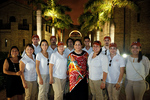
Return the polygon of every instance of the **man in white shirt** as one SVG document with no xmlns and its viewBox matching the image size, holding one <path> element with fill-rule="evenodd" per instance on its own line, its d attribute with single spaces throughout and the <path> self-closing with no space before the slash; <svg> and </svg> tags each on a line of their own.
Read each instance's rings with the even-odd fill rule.
<svg viewBox="0 0 150 100">
<path fill-rule="evenodd" d="M 51 45 L 48 47 L 47 52 L 53 53 L 57 51 L 57 47 L 56 42 L 57 41 L 56 36 L 52 36 L 51 35 L 50 40 Z"/>
<path fill-rule="evenodd" d="M 38 43 L 40 40 L 38 35 L 33 35 L 32 38 L 32 44 L 34 48 L 34 51 L 35 55 L 41 51 L 41 48 L 39 44 Z M 25 49 L 22 54 L 22 58 L 25 54 Z"/>
<path fill-rule="evenodd" d="M 111 42 L 111 38 L 109 36 L 105 36 L 104 39 L 104 46 L 102 48 L 102 54 L 107 55 L 109 55 L 110 54 L 109 49 L 109 45 Z M 121 55 L 120 54 L 120 53 L 118 49 L 117 50 L 117 54 Z"/>
<path fill-rule="evenodd" d="M 74 51 L 74 45 L 73 47 L 74 41 L 72 38 L 68 38 L 66 42 L 67 46 L 68 47 L 64 50 L 64 54 L 67 56 L 72 52 Z"/>
<path fill-rule="evenodd" d="M 85 37 L 84 38 L 84 42 L 85 46 L 82 50 L 86 51 L 89 55 L 93 50 L 91 46 L 90 47 L 90 42 L 91 42 L 89 37 L 87 36 Z"/>
</svg>

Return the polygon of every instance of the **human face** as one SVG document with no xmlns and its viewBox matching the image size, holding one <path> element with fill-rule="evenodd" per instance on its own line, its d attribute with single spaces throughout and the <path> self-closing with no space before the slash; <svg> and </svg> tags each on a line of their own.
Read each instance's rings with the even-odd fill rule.
<svg viewBox="0 0 150 100">
<path fill-rule="evenodd" d="M 56 45 L 56 38 L 53 38 L 50 40 L 51 44 L 52 45 Z"/>
<path fill-rule="evenodd" d="M 82 46 L 80 42 L 81 41 L 76 41 L 74 45 L 74 47 L 75 51 L 79 51 L 78 52 L 82 50 Z"/>
<path fill-rule="evenodd" d="M 39 41 L 41 41 L 37 38 L 35 36 L 32 40 L 32 43 L 36 46 L 37 46 Z"/>
<path fill-rule="evenodd" d="M 109 45 L 111 41 L 107 38 L 104 40 L 104 45 L 106 46 L 110 46 Z"/>
<path fill-rule="evenodd" d="M 19 53 L 19 51 L 15 48 L 14 47 L 11 51 L 11 56 L 13 57 L 17 57 Z"/>
<path fill-rule="evenodd" d="M 48 47 L 48 46 L 47 42 L 43 42 L 42 41 L 41 46 L 42 51 L 47 51 Z"/>
<path fill-rule="evenodd" d="M 28 46 L 27 46 L 25 50 L 26 54 L 29 56 L 31 56 L 33 54 L 34 50 L 34 49 Z"/>
<path fill-rule="evenodd" d="M 68 47 L 73 47 L 73 42 L 70 38 L 70 40 L 68 40 Z"/>
<path fill-rule="evenodd" d="M 116 47 L 110 47 L 109 50 L 111 55 L 116 55 L 117 49 Z"/>
<path fill-rule="evenodd" d="M 98 45 L 94 44 L 93 47 L 93 49 L 94 53 L 98 53 L 99 52 L 101 48 L 100 45 Z"/>
<path fill-rule="evenodd" d="M 89 39 L 85 39 L 84 42 L 85 46 L 90 46 L 90 40 Z"/>
<path fill-rule="evenodd" d="M 64 45 L 60 45 L 59 47 L 58 45 L 58 52 L 62 53 L 64 50 Z"/>
<path fill-rule="evenodd" d="M 142 49 L 138 46 L 137 45 L 133 45 L 131 48 L 131 53 L 134 55 L 138 55 L 140 50 Z"/>
</svg>

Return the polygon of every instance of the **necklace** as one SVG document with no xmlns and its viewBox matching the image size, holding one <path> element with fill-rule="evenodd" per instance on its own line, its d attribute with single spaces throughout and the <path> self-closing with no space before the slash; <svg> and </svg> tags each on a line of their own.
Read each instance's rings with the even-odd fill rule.
<svg viewBox="0 0 150 100">
<path fill-rule="evenodd" d="M 17 72 L 16 66 L 15 65 L 13 61 L 13 58 L 12 61 L 14 68 L 15 72 Z"/>
</svg>

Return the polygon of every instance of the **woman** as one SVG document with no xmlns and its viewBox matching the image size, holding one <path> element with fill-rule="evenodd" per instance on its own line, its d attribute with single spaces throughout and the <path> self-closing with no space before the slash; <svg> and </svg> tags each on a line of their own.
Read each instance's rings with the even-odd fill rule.
<svg viewBox="0 0 150 100">
<path fill-rule="evenodd" d="M 149 59 L 145 56 L 142 55 L 141 48 L 141 44 L 138 42 L 133 42 L 131 45 L 131 55 L 127 57 L 126 62 L 126 82 L 125 86 L 126 98 L 128 100 L 134 100 L 135 97 L 135 100 L 142 100 L 146 89 L 145 81 L 144 82 L 143 78 L 146 79 L 145 78 L 149 73 L 150 64 Z"/>
<path fill-rule="evenodd" d="M 71 96 L 71 100 L 88 100 L 88 87 L 86 78 L 87 74 L 87 63 L 88 53 L 82 50 L 82 44 L 81 40 L 77 39 L 78 40 L 75 40 L 74 44 L 74 48 L 75 50 L 68 55 L 68 60 L 67 67 L 68 65 L 68 70 L 67 72 L 69 76 L 70 88 Z"/>
<path fill-rule="evenodd" d="M 41 48 L 41 52 L 39 52 L 36 56 L 36 70 L 38 77 L 39 91 L 38 96 L 38 100 L 48 100 L 49 83 L 49 61 L 50 55 L 47 51 L 48 47 L 48 42 L 46 40 L 42 40 L 40 44 Z"/>
<path fill-rule="evenodd" d="M 67 63 L 67 59 L 64 53 L 63 54 L 64 48 L 64 44 L 63 42 L 59 42 L 57 45 L 58 47 L 57 49 L 59 50 L 54 53 L 52 53 L 50 60 L 49 68 L 50 80 L 50 85 L 51 83 L 54 91 L 54 100 L 63 100 L 63 94 L 65 86 L 66 80 Z"/>
<path fill-rule="evenodd" d="M 36 74 L 35 58 L 35 55 L 33 54 L 34 52 L 34 48 L 32 44 L 27 44 L 25 49 L 25 53 L 26 52 L 24 56 L 20 61 L 20 65 L 19 63 L 20 69 L 20 70 L 22 73 L 21 77 L 23 85 L 23 86 L 25 89 L 25 100 L 34 100 L 36 99 L 37 89 Z"/>
<path fill-rule="evenodd" d="M 108 55 L 108 59 L 109 63 L 108 72 L 106 82 L 107 82 L 106 85 L 109 97 L 109 100 L 119 100 L 119 94 L 121 89 L 122 83 L 122 77 L 123 79 L 125 65 L 124 58 L 122 57 L 118 54 L 117 53 L 117 44 L 115 43 L 111 43 L 109 46 L 110 55 Z"/>
<path fill-rule="evenodd" d="M 18 99 L 18 100 L 22 100 L 23 98 L 24 89 L 22 84 L 20 76 L 22 73 L 23 72 L 19 71 L 19 61 L 21 57 L 19 54 L 19 50 L 16 46 L 12 46 L 10 51 L 9 58 L 5 59 L 5 61 L 3 66 L 3 70 L 4 74 L 8 75 L 7 76 L 6 83 L 6 94 L 7 100 L 13 100 L 13 98 L 16 94 Z"/>
<path fill-rule="evenodd" d="M 89 73 L 89 84 L 91 92 L 93 97 L 92 96 L 92 100 L 103 100 L 104 98 L 102 92 L 103 89 L 105 89 L 105 83 L 108 71 L 108 60 L 107 56 L 102 54 L 101 51 L 102 51 L 101 48 L 101 42 L 99 41 L 94 41 L 93 46 L 93 52 L 89 55 L 88 59 Z"/>
</svg>

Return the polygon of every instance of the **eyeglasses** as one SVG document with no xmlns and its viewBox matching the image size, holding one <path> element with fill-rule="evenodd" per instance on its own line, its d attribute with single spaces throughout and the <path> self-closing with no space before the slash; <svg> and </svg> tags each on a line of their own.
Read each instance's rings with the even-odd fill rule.
<svg viewBox="0 0 150 100">
<path fill-rule="evenodd" d="M 111 67 L 111 64 L 112 60 L 110 60 L 109 67 Z"/>
<path fill-rule="evenodd" d="M 49 59 L 47 59 L 47 65 L 49 65 Z"/>
<path fill-rule="evenodd" d="M 105 50 L 105 55 L 107 55 L 107 50 Z"/>
</svg>

